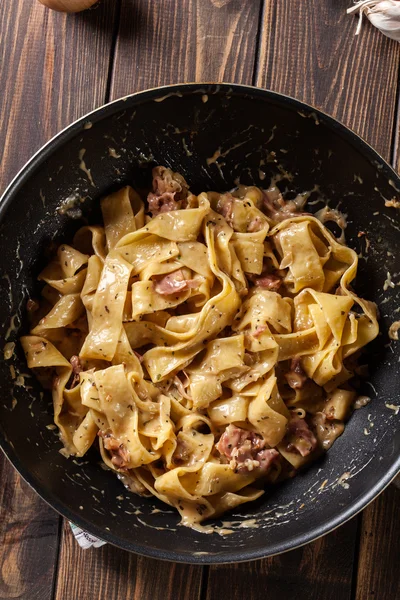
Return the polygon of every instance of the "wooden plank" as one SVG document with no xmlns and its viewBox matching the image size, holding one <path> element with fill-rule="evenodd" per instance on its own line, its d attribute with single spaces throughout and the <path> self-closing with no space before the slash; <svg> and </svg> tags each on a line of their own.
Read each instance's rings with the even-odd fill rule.
<svg viewBox="0 0 400 600">
<path fill-rule="evenodd" d="M 1 453 L 0 460 L 0 479 L 2 483 L 0 487 L 0 546 L 2 550 L 0 554 L 0 598 L 6 600 L 13 598 L 21 600 L 30 600 L 37 598 L 48 600 L 52 598 L 54 571 L 58 549 L 59 535 L 59 518 L 50 507 L 40 500 L 24 481 L 17 474 Z"/>
<path fill-rule="evenodd" d="M 398 517 L 398 512 L 400 500 L 400 490 L 391 486 L 380 495 L 376 501 L 365 509 L 363 517 L 358 567 L 356 595 L 356 600 L 365 600 L 373 599 L 380 600 L 400 598 L 400 579 L 398 573 L 398 564 L 400 553 L 400 521 Z"/>
<path fill-rule="evenodd" d="M 122 0 L 122 10 L 115 58 L 111 91 L 111 97 L 116 98 L 146 88 L 187 81 L 224 81 L 246 83 L 252 84 L 260 6 L 261 1 L 241 2 L 234 0 L 138 0 L 133 3 L 129 0 Z"/>
<path fill-rule="evenodd" d="M 263 33 L 261 37 L 259 66 L 257 76 L 257 85 L 290 95 L 307 102 L 331 114 L 360 134 L 385 157 L 389 158 L 390 143 L 396 106 L 397 77 L 399 65 L 399 45 L 381 34 L 366 21 L 360 35 L 354 36 L 356 24 L 355 18 L 346 14 L 346 8 L 352 3 L 347 0 L 309 0 L 303 3 L 296 0 L 265 0 L 263 20 Z"/>
<path fill-rule="evenodd" d="M 104 103 L 115 12 L 115 2 L 102 2 L 97 8 L 78 15 L 67 15 L 50 11 L 36 1 L 14 0 L 0 11 L 0 90 L 0 146 L 2 154 L 0 162 L 0 190 L 4 188 L 11 178 L 41 145 L 76 118 Z"/>
<path fill-rule="evenodd" d="M 353 520 L 332 533 L 304 547 L 276 557 L 254 562 L 210 567 L 207 594 L 207 600 L 219 599 L 219 593 L 222 588 L 230 600 L 277 600 L 284 598 L 294 598 L 298 600 L 351 600 L 351 582 L 357 521 Z"/>
<path fill-rule="evenodd" d="M 76 16 L 68 16 L 49 11 L 35 1 L 16 0 L 7 4 L 0 12 L 0 131 L 0 189 L 3 190 L 12 177 L 41 145 L 71 121 L 105 101 L 105 96 L 115 8 L 113 2 L 104 3 L 95 10 Z M 0 543 L 1 547 L 0 598 L 27 600 L 52 598 L 59 537 L 59 518 L 20 478 L 5 458 L 0 455 L 0 475 L 2 483 L 0 490 Z M 99 35 L 92 35 L 97 30 Z"/>
<path fill-rule="evenodd" d="M 98 549 L 83 550 L 78 546 L 69 529 L 69 525 L 65 524 L 59 563 L 59 570 L 55 596 L 55 600 L 59 600 L 84 598 L 88 600 L 121 600 L 127 598 L 134 600 L 195 600 L 200 598 L 201 567 L 196 567 L 163 562 L 137 556 L 108 545 Z"/>
</svg>

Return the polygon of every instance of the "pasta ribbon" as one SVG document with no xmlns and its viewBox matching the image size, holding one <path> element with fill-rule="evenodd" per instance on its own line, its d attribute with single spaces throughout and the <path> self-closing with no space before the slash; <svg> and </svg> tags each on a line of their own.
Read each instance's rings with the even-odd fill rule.
<svg viewBox="0 0 400 600">
<path fill-rule="evenodd" d="M 308 196 L 286 201 L 275 184 L 265 191 L 253 186 L 240 186 L 233 192 L 192 194 L 182 176 L 164 167 L 154 168 L 152 186 L 146 200 L 128 185 L 100 200 L 103 224 L 86 225 L 77 231 L 71 244 L 61 244 L 39 276 L 42 286 L 40 301 L 29 300 L 30 333 L 20 339 L 29 367 L 53 397 L 54 421 L 59 431 L 63 455 L 83 457 L 97 440 L 102 460 L 132 493 L 155 497 L 179 511 L 183 525 L 199 528 L 201 522 L 260 497 L 266 484 L 287 478 L 325 452 L 343 431 L 357 395 L 351 384 L 359 351 L 379 334 L 376 305 L 358 297 L 351 285 L 357 274 L 357 253 L 343 244 L 314 216 L 299 212 Z"/>
</svg>

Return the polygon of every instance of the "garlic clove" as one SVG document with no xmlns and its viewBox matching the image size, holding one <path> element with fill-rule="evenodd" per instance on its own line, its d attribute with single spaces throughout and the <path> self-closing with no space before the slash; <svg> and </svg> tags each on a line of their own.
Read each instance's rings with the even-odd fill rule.
<svg viewBox="0 0 400 600">
<path fill-rule="evenodd" d="M 360 0 L 353 6 L 346 10 L 348 14 L 359 12 L 359 20 L 356 32 L 356 36 L 360 33 L 362 25 L 363 16 L 365 15 L 375 27 L 377 27 L 385 36 L 400 42 L 400 0 Z"/>
<path fill-rule="evenodd" d="M 388 6 L 385 12 L 377 12 L 372 8 L 368 16 L 368 17 L 372 24 L 382 31 L 385 35 L 397 41 L 400 41 L 400 2 L 396 2 L 396 6 Z M 387 1 L 381 4 L 390 4 Z"/>
<path fill-rule="evenodd" d="M 74 13 L 83 11 L 89 8 L 95 4 L 99 0 L 38 0 L 45 6 L 53 10 L 61 12 Z"/>
</svg>

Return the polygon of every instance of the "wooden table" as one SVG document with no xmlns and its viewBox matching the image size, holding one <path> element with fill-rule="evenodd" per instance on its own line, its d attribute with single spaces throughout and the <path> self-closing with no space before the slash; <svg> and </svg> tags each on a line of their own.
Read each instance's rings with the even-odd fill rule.
<svg viewBox="0 0 400 600">
<path fill-rule="evenodd" d="M 0 120 L 0 147 L 3 151 L 0 167 L 0 189 L 4 188 L 33 152 L 64 126 L 103 103 L 138 90 L 181 81 L 229 81 L 251 84 L 290 94 L 327 111 L 358 132 L 395 166 L 399 166 L 399 45 L 387 39 L 366 23 L 359 38 L 354 37 L 355 20 L 344 13 L 351 0 L 102 0 L 94 9 L 73 17 L 51 12 L 33 0 L 4 0 L 0 14 Z M 133 598 L 137 600 L 219 599 L 222 595 L 234 600 L 284 600 L 288 598 L 299 600 L 393 600 L 400 597 L 399 561 L 400 551 L 399 491 L 390 487 L 360 515 L 327 536 L 303 548 L 269 559 L 251 563 L 207 568 L 163 563 L 126 553 L 110 546 L 84 551 L 79 548 L 66 523 L 33 493 L 1 456 L 0 519 L 0 598 L 32 600 L 108 600 Z"/>
</svg>

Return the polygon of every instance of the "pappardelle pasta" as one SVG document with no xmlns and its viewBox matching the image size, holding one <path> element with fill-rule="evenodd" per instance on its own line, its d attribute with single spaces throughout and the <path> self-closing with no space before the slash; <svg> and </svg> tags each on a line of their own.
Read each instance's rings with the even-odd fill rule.
<svg viewBox="0 0 400 600">
<path fill-rule="evenodd" d="M 302 202 L 284 200 L 276 186 L 267 190 L 241 186 L 229 193 L 191 193 L 183 177 L 162 166 L 153 169 L 153 186 L 146 203 L 129 185 L 101 200 L 103 226 L 83 226 L 76 234 L 71 245 L 61 244 L 39 278 L 44 284 L 40 299 L 27 302 L 32 324 L 30 334 L 20 339 L 29 365 L 44 386 L 52 389 L 55 421 L 66 456 L 82 457 L 97 440 L 103 462 L 135 493 L 159 498 L 179 511 L 184 525 L 192 526 L 261 496 L 266 485 L 294 475 L 301 467 L 317 458 L 342 433 L 357 394 L 348 381 L 353 377 L 358 351 L 379 334 L 375 305 L 356 296 L 350 285 L 357 272 L 357 253 L 340 243 L 316 217 L 300 211 Z"/>
</svg>

